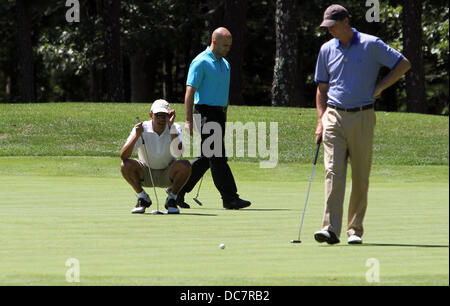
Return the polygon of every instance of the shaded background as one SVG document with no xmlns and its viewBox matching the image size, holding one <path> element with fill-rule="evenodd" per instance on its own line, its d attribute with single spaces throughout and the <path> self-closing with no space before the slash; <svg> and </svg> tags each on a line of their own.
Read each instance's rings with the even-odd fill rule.
<svg viewBox="0 0 450 306">
<path fill-rule="evenodd" d="M 183 103 L 186 77 L 190 61 L 209 44 L 212 30 L 220 26 L 227 26 L 233 34 L 233 46 L 227 58 L 232 66 L 230 101 L 231 105 L 250 105 L 315 107 L 315 84 L 313 80 L 316 58 L 321 45 L 332 37 L 323 29 L 319 28 L 323 12 L 333 1 L 257 0 L 195 0 L 187 1 L 165 0 L 90 0 L 80 0 L 80 22 L 66 22 L 66 1 L 22 0 L 0 1 L 0 103 L 85 101 L 90 102 L 151 102 L 158 98 L 164 98 L 173 103 Z M 380 0 L 380 22 L 367 23 L 365 0 L 345 0 L 338 2 L 350 10 L 352 25 L 360 31 L 377 36 L 404 54 L 414 66 L 402 80 L 384 92 L 375 107 L 379 110 L 439 114 L 448 115 L 448 2 L 435 0 L 423 1 Z M 381 69 L 380 78 L 387 73 L 387 69 Z"/>
</svg>

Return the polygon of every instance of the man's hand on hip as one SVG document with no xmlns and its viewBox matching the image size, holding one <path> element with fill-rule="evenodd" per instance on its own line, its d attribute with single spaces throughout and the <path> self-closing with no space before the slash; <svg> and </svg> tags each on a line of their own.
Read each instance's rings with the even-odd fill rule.
<svg viewBox="0 0 450 306">
<path fill-rule="evenodd" d="M 383 90 L 380 86 L 376 86 L 376 88 L 375 88 L 372 96 L 374 99 L 378 99 L 380 98 L 383 91 Z"/>
</svg>

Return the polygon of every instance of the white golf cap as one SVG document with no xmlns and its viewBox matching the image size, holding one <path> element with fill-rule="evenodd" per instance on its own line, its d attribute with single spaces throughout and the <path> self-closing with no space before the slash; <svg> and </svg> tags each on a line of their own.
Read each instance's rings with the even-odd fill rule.
<svg viewBox="0 0 450 306">
<path fill-rule="evenodd" d="M 165 100 L 161 99 L 157 99 L 159 100 L 154 101 L 151 107 L 151 111 L 153 114 L 162 113 L 169 113 L 169 111 L 168 111 L 170 107 L 169 103 Z"/>
</svg>

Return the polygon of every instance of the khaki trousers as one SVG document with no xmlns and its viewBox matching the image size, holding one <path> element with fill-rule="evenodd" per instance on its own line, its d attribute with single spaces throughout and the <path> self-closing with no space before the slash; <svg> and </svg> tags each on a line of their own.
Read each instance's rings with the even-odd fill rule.
<svg viewBox="0 0 450 306">
<path fill-rule="evenodd" d="M 343 212 L 343 205 L 345 193 L 348 157 L 350 159 L 352 174 L 352 186 L 348 214 L 347 234 L 362 237 L 364 231 L 363 226 L 363 220 L 366 212 L 368 197 L 369 179 L 372 161 L 374 129 L 376 122 L 376 117 L 373 109 L 354 112 L 348 112 L 327 108 L 322 118 L 323 128 L 324 162 L 326 174 L 325 181 L 325 209 L 322 229 L 331 231 L 339 237 L 341 232 Z"/>
</svg>

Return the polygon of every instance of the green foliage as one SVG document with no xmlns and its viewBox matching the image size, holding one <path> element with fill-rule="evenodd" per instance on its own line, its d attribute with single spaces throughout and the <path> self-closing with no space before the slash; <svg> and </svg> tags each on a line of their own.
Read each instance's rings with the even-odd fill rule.
<svg viewBox="0 0 450 306">
<path fill-rule="evenodd" d="M 449 60 L 449 12 L 448 1 L 446 6 L 437 7 L 434 1 L 424 1 L 424 5 L 423 24 L 424 54 L 425 62 L 426 90 L 428 107 L 430 113 L 442 114 L 449 115 L 448 103 L 449 95 L 449 78 L 448 74 Z"/>
<path fill-rule="evenodd" d="M 163 87 L 170 77 L 172 86 L 170 100 L 183 101 L 184 87 L 189 62 L 208 45 L 211 30 L 224 24 L 224 1 L 201 0 L 189 1 L 162 0 L 144 1 L 122 1 L 121 18 L 121 41 L 126 84 L 127 99 L 130 99 L 130 58 L 135 54 L 143 55 L 147 60 L 141 64 L 152 78 L 148 86 L 152 92 L 151 98 L 164 96 Z M 47 1 L 33 1 L 31 8 L 32 40 L 34 45 L 36 84 L 38 101 L 93 101 L 92 90 L 98 86 L 98 101 L 104 101 L 106 96 L 102 77 L 105 67 L 103 39 L 103 23 L 101 1 L 80 1 L 81 23 L 68 24 L 65 19 L 65 1 L 57 0 L 50 6 Z M 249 1 L 244 38 L 243 94 L 246 105 L 270 105 L 275 51 L 275 31 L 274 26 L 275 2 L 262 0 Z M 448 3 L 437 0 L 423 1 L 423 30 L 427 101 L 429 112 L 436 114 L 448 114 L 448 30 Z M 301 106 L 314 107 L 315 84 L 313 78 L 317 53 L 321 45 L 332 37 L 325 30 L 318 27 L 328 3 L 316 0 L 312 1 L 302 1 L 297 5 L 299 86 L 303 96 Z M 0 57 L 0 102 L 15 102 L 18 95 L 18 79 L 17 35 L 13 1 L 1 1 L 0 6 Z M 402 51 L 403 45 L 401 13 L 403 1 L 393 0 L 381 1 L 380 22 L 368 23 L 365 19 L 367 8 L 364 2 L 352 0 L 344 0 L 340 2 L 352 13 L 352 25 L 362 32 L 377 35 L 394 48 Z M 378 104 L 380 110 L 402 110 L 406 108 L 406 99 L 404 81 L 400 81 L 391 90 L 391 94 L 383 96 Z M 93 77 L 97 72 L 98 80 Z M 9 92 L 5 90 L 7 83 Z M 171 66 L 163 68 L 167 64 Z"/>
<path fill-rule="evenodd" d="M 16 37 L 15 20 L 15 16 L 12 11 L 13 4 L 12 1 L 0 1 L 0 14 L 3 16 L 0 19 L 0 89 L 0 102 L 5 101 L 15 102 L 15 97 L 9 94 L 17 90 L 14 76 L 17 75 L 18 68 L 15 64 L 17 60 Z"/>
</svg>

